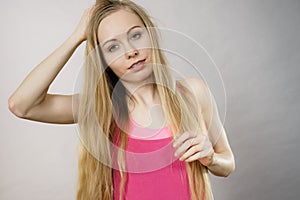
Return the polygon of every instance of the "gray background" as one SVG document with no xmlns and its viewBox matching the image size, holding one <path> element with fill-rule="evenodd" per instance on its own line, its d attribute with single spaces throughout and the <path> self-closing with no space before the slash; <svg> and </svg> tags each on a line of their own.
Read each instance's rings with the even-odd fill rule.
<svg viewBox="0 0 300 200">
<path fill-rule="evenodd" d="M 299 64 L 300 58 L 300 1 L 258 0 L 238 1 L 230 0 L 222 1 L 212 0 L 208 1 L 192 0 L 188 1 L 170 0 L 161 1 L 159 4 L 153 1 L 140 0 L 136 2 L 144 6 L 156 20 L 156 24 L 186 33 L 204 46 L 217 64 L 223 79 L 227 97 L 226 109 L 224 125 L 236 160 L 236 171 L 226 178 L 211 176 L 215 198 L 219 200 L 264 200 L 299 199 L 300 174 L 297 170 L 300 166 L 297 144 L 299 145 L 299 122 L 300 100 L 298 78 L 300 74 Z M 25 1 L 17 0 L 15 1 L 2 1 L 0 11 L 1 28 L 0 47 L 1 58 L 0 79 L 1 90 L 0 153 L 0 200 L 32 199 L 75 199 L 77 175 L 77 149 L 79 140 L 76 130 L 76 125 L 56 125 L 17 119 L 7 108 L 7 99 L 31 70 L 65 40 L 74 29 L 81 16 L 83 9 L 91 5 L 94 1 L 57 1 L 31 0 Z M 84 45 L 81 45 L 50 87 L 50 93 L 72 94 L 74 90 L 74 82 L 82 63 Z M 219 99 L 217 104 L 224 110 Z"/>
</svg>

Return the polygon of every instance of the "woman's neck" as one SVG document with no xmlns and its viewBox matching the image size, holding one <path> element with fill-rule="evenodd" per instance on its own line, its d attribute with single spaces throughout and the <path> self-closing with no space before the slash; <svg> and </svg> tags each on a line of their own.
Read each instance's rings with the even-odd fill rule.
<svg viewBox="0 0 300 200">
<path fill-rule="evenodd" d="M 154 86 L 154 84 L 149 84 L 141 87 L 136 90 L 132 93 L 133 98 L 134 96 L 133 102 L 127 95 L 126 98 L 130 117 L 134 119 L 138 124 L 144 127 L 157 127 L 161 128 L 163 124 L 160 123 L 164 122 L 163 114 L 160 100 L 157 89 Z"/>
<path fill-rule="evenodd" d="M 130 99 L 134 100 L 134 104 L 137 105 L 147 108 L 151 107 L 154 103 L 159 103 L 159 99 L 158 92 L 155 86 L 155 83 L 153 77 L 149 77 L 149 78 L 137 83 L 138 82 L 127 82 L 121 81 L 124 86 L 128 91 L 129 91 L 130 100 L 127 96 L 126 99 L 127 101 L 130 105 L 131 100 Z"/>
<path fill-rule="evenodd" d="M 134 104 L 137 105 L 147 108 L 152 106 L 153 104 L 158 103 L 158 92 L 153 83 L 149 83 L 149 84 L 142 85 L 138 87 L 131 88 L 127 88 L 132 98 L 130 99 L 134 99 Z M 129 103 L 130 101 L 129 97 L 128 96 L 127 99 Z"/>
</svg>

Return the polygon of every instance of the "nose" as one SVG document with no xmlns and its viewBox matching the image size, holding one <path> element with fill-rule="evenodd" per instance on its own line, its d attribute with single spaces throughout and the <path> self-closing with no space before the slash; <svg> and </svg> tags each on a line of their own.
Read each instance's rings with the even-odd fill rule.
<svg viewBox="0 0 300 200">
<path fill-rule="evenodd" d="M 139 52 L 135 47 L 130 44 L 125 45 L 127 46 L 126 49 L 125 55 L 127 59 L 129 59 L 138 55 L 139 53 Z"/>
<path fill-rule="evenodd" d="M 126 52 L 126 57 L 129 59 L 138 55 L 139 54 L 138 50 L 134 49 L 128 52 Z"/>
</svg>

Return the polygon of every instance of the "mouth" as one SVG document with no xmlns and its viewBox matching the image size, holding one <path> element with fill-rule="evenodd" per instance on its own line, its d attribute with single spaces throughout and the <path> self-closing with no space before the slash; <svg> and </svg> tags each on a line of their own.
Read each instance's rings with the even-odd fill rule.
<svg viewBox="0 0 300 200">
<path fill-rule="evenodd" d="M 142 59 L 144 60 L 140 60 L 132 64 L 128 69 L 134 69 L 144 64 L 144 63 L 146 59 Z"/>
</svg>

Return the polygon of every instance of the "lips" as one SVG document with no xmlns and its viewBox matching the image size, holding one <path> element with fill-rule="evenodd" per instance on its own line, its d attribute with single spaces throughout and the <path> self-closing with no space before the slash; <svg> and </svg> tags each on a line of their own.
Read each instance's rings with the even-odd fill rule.
<svg viewBox="0 0 300 200">
<path fill-rule="evenodd" d="M 143 62 L 147 59 L 142 59 L 144 60 L 140 60 L 132 64 L 128 69 L 132 68 L 132 66 L 140 62 Z"/>
</svg>

